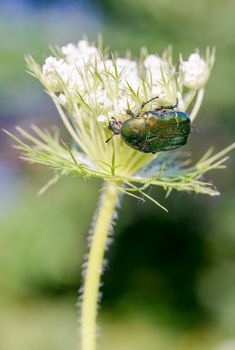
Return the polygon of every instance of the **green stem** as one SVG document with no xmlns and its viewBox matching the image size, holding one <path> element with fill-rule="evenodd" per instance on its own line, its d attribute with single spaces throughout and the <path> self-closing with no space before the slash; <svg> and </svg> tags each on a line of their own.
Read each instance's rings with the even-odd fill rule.
<svg viewBox="0 0 235 350">
<path fill-rule="evenodd" d="M 198 92 L 196 100 L 193 108 L 190 114 L 191 121 L 195 121 L 194 120 L 201 106 L 202 101 L 204 96 L 205 91 L 204 89 L 200 89 Z"/>
<path fill-rule="evenodd" d="M 96 328 L 97 308 L 100 282 L 103 266 L 103 259 L 110 227 L 112 223 L 112 219 L 119 193 L 120 193 L 117 187 L 114 183 L 107 183 L 107 185 L 103 192 L 94 229 L 91 246 L 88 259 L 84 285 L 84 289 L 81 310 L 81 350 L 96 350 Z"/>
</svg>

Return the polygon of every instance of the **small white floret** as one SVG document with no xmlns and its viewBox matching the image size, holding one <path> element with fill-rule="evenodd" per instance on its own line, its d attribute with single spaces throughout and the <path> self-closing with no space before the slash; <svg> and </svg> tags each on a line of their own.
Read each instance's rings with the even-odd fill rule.
<svg viewBox="0 0 235 350">
<path fill-rule="evenodd" d="M 109 120 L 107 116 L 103 114 L 100 114 L 97 118 L 98 123 L 105 127 L 107 127 L 109 122 Z"/>
<path fill-rule="evenodd" d="M 183 84 L 184 85 L 189 88 L 192 89 L 196 90 L 203 87 L 206 83 L 209 77 L 209 69 L 207 64 L 204 59 L 202 59 L 200 55 L 198 53 L 194 53 L 189 56 L 189 57 L 187 61 L 182 61 L 180 65 L 180 72 L 182 76 L 182 80 Z"/>
</svg>

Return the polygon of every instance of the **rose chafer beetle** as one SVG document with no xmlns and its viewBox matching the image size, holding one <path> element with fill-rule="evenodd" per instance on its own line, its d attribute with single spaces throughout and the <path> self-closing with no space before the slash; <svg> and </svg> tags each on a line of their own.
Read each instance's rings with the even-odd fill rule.
<svg viewBox="0 0 235 350">
<path fill-rule="evenodd" d="M 178 99 L 175 105 L 166 106 L 162 105 L 153 110 L 145 111 L 143 112 L 145 105 L 159 97 L 155 97 L 145 102 L 143 102 L 138 113 L 136 114 L 129 110 L 125 112 L 132 117 L 125 121 L 117 121 L 114 117 L 110 120 L 108 128 L 112 131 L 112 136 L 105 141 L 108 142 L 116 135 L 120 135 L 122 140 L 129 146 L 139 151 L 146 153 L 154 153 L 162 151 L 168 151 L 176 149 L 186 144 L 191 130 L 191 123 L 189 115 L 183 112 L 173 110 L 178 106 Z"/>
</svg>

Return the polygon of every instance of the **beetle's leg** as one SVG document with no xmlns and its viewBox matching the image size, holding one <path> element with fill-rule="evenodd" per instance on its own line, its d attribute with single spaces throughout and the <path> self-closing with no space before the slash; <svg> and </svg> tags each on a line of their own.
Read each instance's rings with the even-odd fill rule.
<svg viewBox="0 0 235 350">
<path fill-rule="evenodd" d="M 160 111 L 164 109 L 173 109 L 177 107 L 178 105 L 178 98 L 176 98 L 176 104 L 174 105 L 167 106 L 163 105 L 158 107 L 158 108 L 155 109 L 155 111 Z"/>
<path fill-rule="evenodd" d="M 112 132 L 112 136 L 108 138 L 105 142 L 108 143 L 113 137 L 114 136 L 117 134 L 113 133 Z"/>
<path fill-rule="evenodd" d="M 142 109 L 143 109 L 145 105 L 154 100 L 160 97 L 158 96 L 156 96 L 147 101 L 142 103 L 141 108 Z"/>
<path fill-rule="evenodd" d="M 130 111 L 132 110 L 127 109 L 126 112 L 127 115 L 129 115 L 134 118 L 135 116 L 134 112 Z"/>
<path fill-rule="evenodd" d="M 160 97 L 158 96 L 156 96 L 147 101 L 142 103 L 139 111 L 136 116 L 137 117 L 139 117 L 140 116 L 142 111 L 145 106 L 145 105 L 154 100 Z"/>
</svg>

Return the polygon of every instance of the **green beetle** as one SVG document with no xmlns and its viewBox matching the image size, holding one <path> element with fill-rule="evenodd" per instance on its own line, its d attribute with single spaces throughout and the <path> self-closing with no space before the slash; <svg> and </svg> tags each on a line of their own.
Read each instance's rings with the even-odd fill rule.
<svg viewBox="0 0 235 350">
<path fill-rule="evenodd" d="M 160 106 L 156 109 L 143 112 L 145 105 L 159 97 L 155 97 L 147 101 L 142 103 L 140 110 L 136 115 L 131 111 L 127 109 L 126 113 L 132 117 L 125 121 L 117 121 L 114 117 L 110 120 L 108 128 L 112 131 L 112 136 L 105 142 L 109 142 L 113 136 L 120 135 L 123 141 L 129 146 L 139 151 L 146 153 L 154 153 L 162 151 L 169 151 L 180 147 L 186 144 L 191 130 L 191 123 L 189 115 L 183 112 L 173 110 L 178 106 L 178 99 L 175 105 L 167 106 Z"/>
</svg>

